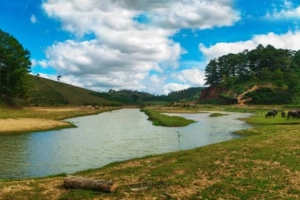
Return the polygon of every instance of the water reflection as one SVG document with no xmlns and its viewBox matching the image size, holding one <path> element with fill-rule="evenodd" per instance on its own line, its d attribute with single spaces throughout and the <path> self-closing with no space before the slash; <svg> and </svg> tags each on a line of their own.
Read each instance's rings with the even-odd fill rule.
<svg viewBox="0 0 300 200">
<path fill-rule="evenodd" d="M 185 127 L 178 127 L 170 128 L 153 126 L 151 122 L 147 120 L 147 116 L 137 109 L 124 109 L 91 116 L 75 118 L 67 120 L 75 124 L 78 128 L 57 131 L 39 132 L 22 135 L 4 136 L 0 136 L 0 178 L 19 178 L 44 176 L 61 173 L 72 173 L 81 170 L 100 167 L 115 161 L 125 160 L 146 155 L 156 154 L 194 148 L 238 137 L 231 132 L 248 128 L 249 126 L 236 118 L 249 116 L 249 114 L 241 113 L 230 113 L 226 116 L 212 118 L 208 117 L 209 113 L 193 114 L 182 114 L 180 115 L 198 122 Z"/>
</svg>

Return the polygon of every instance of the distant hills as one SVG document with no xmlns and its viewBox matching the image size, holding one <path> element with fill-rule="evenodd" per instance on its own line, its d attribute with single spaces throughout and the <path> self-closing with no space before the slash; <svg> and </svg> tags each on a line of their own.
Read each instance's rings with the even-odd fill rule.
<svg viewBox="0 0 300 200">
<path fill-rule="evenodd" d="M 85 105 L 114 106 L 129 105 L 152 104 L 169 104 L 173 102 L 180 102 L 194 101 L 199 99 L 201 92 L 204 88 L 196 87 L 198 88 L 191 88 L 179 91 L 173 92 L 167 95 L 155 95 L 144 92 L 135 91 L 129 90 L 125 90 L 117 91 L 111 90 L 107 92 L 98 92 L 82 88 L 68 84 L 40 77 L 30 75 L 29 79 L 30 83 L 30 86 L 27 98 L 25 99 L 17 99 L 15 103 L 20 105 L 41 106 L 80 106 Z"/>
</svg>

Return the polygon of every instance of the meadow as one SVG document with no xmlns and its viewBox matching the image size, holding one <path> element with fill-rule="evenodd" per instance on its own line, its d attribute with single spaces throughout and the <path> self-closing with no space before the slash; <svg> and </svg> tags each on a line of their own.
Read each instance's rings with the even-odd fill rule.
<svg viewBox="0 0 300 200">
<path fill-rule="evenodd" d="M 72 190 L 63 188 L 63 180 L 66 174 L 62 174 L 49 177 L 17 180 L 0 180 L 0 199 L 300 199 L 300 119 L 286 119 L 278 115 L 274 118 L 265 118 L 265 113 L 272 108 L 263 106 L 249 107 L 221 106 L 203 105 L 192 107 L 159 107 L 151 108 L 158 112 L 205 112 L 206 110 L 225 111 L 252 112 L 253 116 L 244 120 L 253 125 L 253 128 L 236 132 L 246 137 L 189 150 L 150 156 L 110 164 L 101 168 L 79 172 L 73 175 L 97 179 L 111 180 L 119 185 L 114 193 L 106 193 L 89 190 Z M 66 118 L 65 115 L 42 112 L 44 116 L 56 115 L 56 119 Z M 30 113 L 16 111 L 16 115 L 29 117 Z M 33 116 L 37 116 L 36 112 Z"/>
</svg>

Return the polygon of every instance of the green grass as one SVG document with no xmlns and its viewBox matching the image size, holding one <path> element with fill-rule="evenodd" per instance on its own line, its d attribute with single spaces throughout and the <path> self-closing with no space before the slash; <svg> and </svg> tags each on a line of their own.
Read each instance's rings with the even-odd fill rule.
<svg viewBox="0 0 300 200">
<path fill-rule="evenodd" d="M 5 199 L 129 199 L 224 199 L 228 200 L 235 199 L 279 199 L 284 200 L 300 198 L 300 124 L 292 124 L 288 123 L 276 125 L 278 119 L 264 119 L 263 110 L 257 109 L 254 116 L 250 118 L 255 126 L 250 129 L 238 132 L 249 136 L 220 143 L 188 150 L 144 157 L 110 164 L 101 168 L 88 170 L 74 174 L 75 175 L 97 179 L 112 180 L 118 183 L 119 187 L 114 193 L 106 193 L 82 190 L 68 190 L 62 187 L 62 181 L 65 175 L 35 179 L 29 179 L 13 181 L 0 181 L 0 198 Z M 144 183 L 148 184 L 139 191 L 133 191 Z"/>
<path fill-rule="evenodd" d="M 227 115 L 229 114 L 219 113 L 213 113 L 208 116 L 210 117 L 218 117 Z"/>
<path fill-rule="evenodd" d="M 153 198 L 164 199 L 168 198 L 175 199 L 282 199 L 297 199 L 300 194 L 300 181 L 298 175 L 300 168 L 300 151 L 297 147 L 300 141 L 299 132 L 291 133 L 282 132 L 283 128 L 276 131 L 265 135 L 260 134 L 255 136 L 234 140 L 186 151 L 177 152 L 154 156 L 123 162 L 96 170 L 98 174 L 98 178 L 113 179 L 121 183 L 119 189 L 113 194 L 100 194 L 96 197 L 101 198 L 117 199 L 126 194 L 132 199 L 138 199 Z M 152 182 L 153 186 L 144 191 L 133 192 L 125 185 L 137 182 Z M 91 174 L 83 174 L 86 176 L 95 176 Z M 83 175 L 80 172 L 76 175 Z M 278 145 L 279 141 L 283 144 Z"/>
<path fill-rule="evenodd" d="M 294 124 L 300 124 L 300 120 L 298 119 L 293 119 L 291 116 L 289 119 L 281 117 L 280 113 L 279 113 L 273 118 L 274 117 L 270 117 L 266 118 L 265 115 L 268 111 L 266 110 L 259 110 L 254 113 L 256 114 L 246 120 L 249 124 L 258 125 L 278 125 L 283 124 L 281 125 Z"/>
<path fill-rule="evenodd" d="M 30 78 L 31 86 L 28 95 L 28 99 L 24 100 L 25 99 L 19 99 L 15 101 L 19 105 L 24 105 L 47 106 L 71 106 L 92 105 L 106 105 L 104 106 L 116 105 L 117 103 L 108 99 L 93 95 L 93 91 L 71 85 L 63 83 L 64 82 L 55 81 L 48 79 L 40 77 L 31 76 Z"/>
<path fill-rule="evenodd" d="M 195 121 L 183 118 L 184 117 L 176 116 L 170 116 L 163 114 L 160 112 L 156 110 L 147 108 L 143 108 L 141 111 L 148 115 L 148 120 L 152 121 L 153 125 L 161 126 L 174 127 L 182 126 L 186 126 L 190 124 L 195 122 Z"/>
</svg>

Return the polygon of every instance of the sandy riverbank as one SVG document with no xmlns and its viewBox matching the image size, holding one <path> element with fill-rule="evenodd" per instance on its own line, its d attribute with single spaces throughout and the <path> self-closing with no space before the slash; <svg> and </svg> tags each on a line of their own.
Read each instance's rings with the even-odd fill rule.
<svg viewBox="0 0 300 200">
<path fill-rule="evenodd" d="M 23 132 L 35 130 L 46 130 L 55 129 L 61 127 L 66 127 L 70 126 L 70 124 L 66 122 L 48 119 L 30 118 L 21 118 L 17 119 L 0 119 L 0 132 L 2 133 L 6 133 Z"/>
<path fill-rule="evenodd" d="M 0 109 L 0 134 L 4 134 L 19 133 L 37 131 L 41 131 L 73 127 L 75 126 L 61 119 L 73 118 L 72 117 L 89 115 L 96 114 L 107 111 L 112 110 L 111 108 L 102 108 L 98 110 L 84 109 L 80 107 L 27 107 L 29 108 L 15 109 Z"/>
</svg>

